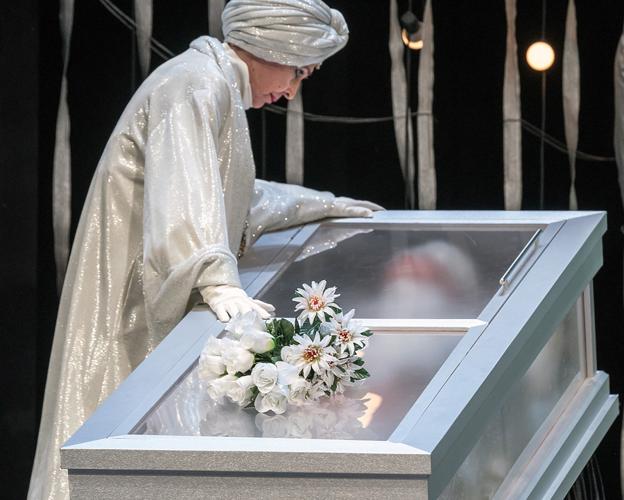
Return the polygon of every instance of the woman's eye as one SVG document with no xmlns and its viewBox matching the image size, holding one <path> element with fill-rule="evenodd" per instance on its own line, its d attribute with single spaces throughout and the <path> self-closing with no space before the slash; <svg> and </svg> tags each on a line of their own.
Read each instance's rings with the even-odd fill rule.
<svg viewBox="0 0 624 500">
<path fill-rule="evenodd" d="M 302 68 L 296 68 L 295 71 L 295 77 L 298 79 L 303 78 L 305 75 L 305 70 Z"/>
</svg>

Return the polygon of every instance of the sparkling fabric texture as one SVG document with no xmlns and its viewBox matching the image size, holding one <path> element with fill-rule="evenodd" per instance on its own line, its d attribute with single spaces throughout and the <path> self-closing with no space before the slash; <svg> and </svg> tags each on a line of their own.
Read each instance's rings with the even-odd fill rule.
<svg viewBox="0 0 624 500">
<path fill-rule="evenodd" d="M 348 40 L 348 28 L 343 16 L 339 11 L 330 8 L 321 0 L 232 0 L 225 6 L 222 16 L 224 40 L 238 46 L 264 60 L 280 64 L 299 67 L 318 64 L 344 47 Z"/>
<path fill-rule="evenodd" d="M 69 496 L 66 471 L 60 469 L 59 448 L 109 394 L 150 353 L 200 297 L 195 291 L 205 286 L 225 284 L 239 286 L 236 255 L 245 231 L 248 246 L 263 232 L 328 216 L 355 215 L 346 199 L 300 187 L 254 180 L 254 166 L 245 112 L 251 98 L 246 67 L 233 51 L 213 38 L 201 37 L 193 42 L 190 49 L 159 67 L 148 77 L 128 104 L 107 144 L 90 187 L 72 249 L 60 305 L 50 361 L 37 448 L 28 499 L 63 499 Z"/>
</svg>

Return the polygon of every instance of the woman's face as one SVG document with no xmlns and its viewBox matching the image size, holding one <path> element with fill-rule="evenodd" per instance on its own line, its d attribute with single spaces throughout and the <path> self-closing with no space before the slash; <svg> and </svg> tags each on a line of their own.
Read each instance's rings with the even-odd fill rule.
<svg viewBox="0 0 624 500">
<path fill-rule="evenodd" d="M 260 59 L 245 51 L 241 51 L 238 47 L 235 50 L 248 66 L 252 96 L 252 108 L 260 108 L 266 104 L 274 103 L 282 97 L 290 100 L 295 97 L 302 80 L 309 77 L 314 71 L 316 66 L 312 65 L 299 68 L 270 62 Z"/>
</svg>

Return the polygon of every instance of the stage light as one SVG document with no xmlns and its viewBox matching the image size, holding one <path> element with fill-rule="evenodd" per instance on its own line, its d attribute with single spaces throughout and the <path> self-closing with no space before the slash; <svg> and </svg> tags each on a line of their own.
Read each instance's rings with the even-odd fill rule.
<svg viewBox="0 0 624 500">
<path fill-rule="evenodd" d="M 526 53 L 526 58 L 527 62 L 531 68 L 537 71 L 547 71 L 552 65 L 555 58 L 555 54 L 553 48 L 547 43 L 543 41 L 539 41 L 532 44 L 528 49 Z"/>
<path fill-rule="evenodd" d="M 418 50 L 423 48 L 423 37 L 422 35 L 423 27 L 422 23 L 412 11 L 409 10 L 403 14 L 400 19 L 400 23 L 402 28 L 401 34 L 403 43 L 409 48 L 413 50 Z"/>
</svg>

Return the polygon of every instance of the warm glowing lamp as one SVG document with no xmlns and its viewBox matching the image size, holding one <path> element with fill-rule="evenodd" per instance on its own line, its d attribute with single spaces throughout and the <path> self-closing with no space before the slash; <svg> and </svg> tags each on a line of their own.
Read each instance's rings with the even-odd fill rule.
<svg viewBox="0 0 624 500">
<path fill-rule="evenodd" d="M 400 17 L 400 22 L 402 29 L 401 34 L 403 43 L 409 48 L 413 50 L 418 50 L 423 48 L 423 38 L 422 34 L 423 30 L 423 26 L 421 22 L 413 12 L 407 11 Z"/>
<path fill-rule="evenodd" d="M 422 49 L 424 44 L 422 39 L 415 39 L 415 35 L 408 34 L 407 30 L 403 29 L 401 33 L 402 39 L 404 44 L 409 48 L 413 50 L 418 50 Z"/>
<path fill-rule="evenodd" d="M 552 65 L 555 58 L 555 54 L 553 48 L 547 43 L 543 41 L 539 41 L 532 44 L 528 49 L 526 53 L 526 58 L 527 62 L 531 68 L 537 71 L 547 71 Z"/>
</svg>

